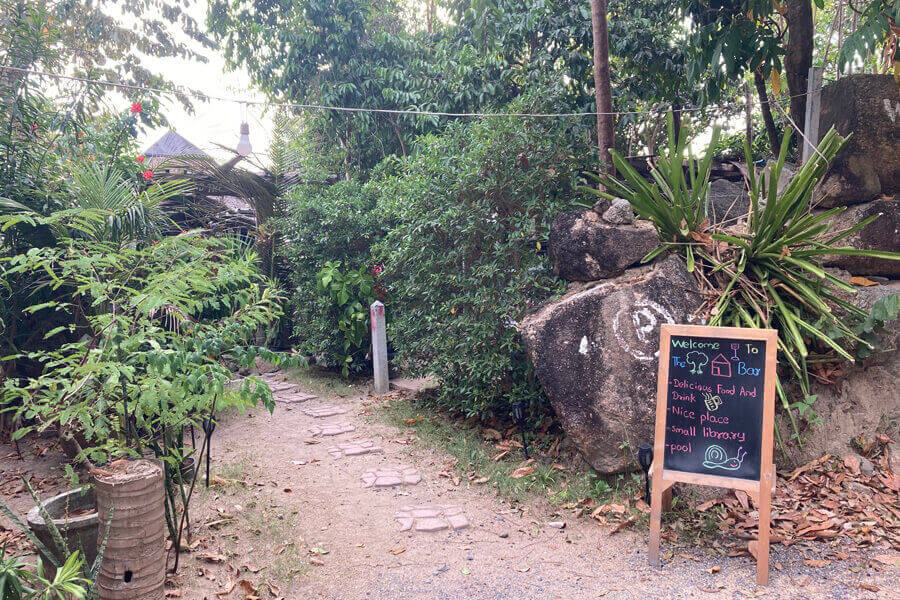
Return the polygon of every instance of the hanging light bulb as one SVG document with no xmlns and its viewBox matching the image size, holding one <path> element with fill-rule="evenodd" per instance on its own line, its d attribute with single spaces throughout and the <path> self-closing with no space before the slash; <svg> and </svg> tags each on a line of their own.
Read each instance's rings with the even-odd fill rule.
<svg viewBox="0 0 900 600">
<path fill-rule="evenodd" d="M 245 157 L 251 154 L 252 150 L 249 137 L 249 124 L 245 122 L 240 125 L 240 137 L 236 149 L 238 154 Z"/>
</svg>

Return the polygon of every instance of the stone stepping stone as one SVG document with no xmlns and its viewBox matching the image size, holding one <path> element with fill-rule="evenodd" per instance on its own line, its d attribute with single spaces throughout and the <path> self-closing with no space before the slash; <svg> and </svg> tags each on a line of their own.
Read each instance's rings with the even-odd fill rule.
<svg viewBox="0 0 900 600">
<path fill-rule="evenodd" d="M 286 391 L 298 391 L 298 386 L 296 383 L 286 382 L 272 382 L 268 384 L 273 394 Z"/>
<path fill-rule="evenodd" d="M 426 532 L 438 531 L 448 529 L 460 530 L 469 527 L 469 522 L 458 506 L 446 505 L 422 505 L 418 506 L 404 506 L 400 511 L 396 513 L 395 518 L 399 523 L 402 531 L 412 530 Z"/>
<path fill-rule="evenodd" d="M 309 433 L 315 437 L 322 436 L 334 436 L 355 431 L 356 427 L 348 422 L 318 426 L 314 426 L 308 429 Z"/>
<path fill-rule="evenodd" d="M 281 395 L 273 391 L 274 400 L 281 403 L 290 404 L 299 403 L 318 398 L 318 395 L 309 394 L 302 392 L 286 395 Z"/>
<path fill-rule="evenodd" d="M 386 467 L 369 469 L 363 473 L 362 479 L 365 488 L 376 487 L 388 487 L 400 485 L 417 485 L 421 480 L 421 476 L 415 468 L 400 465 L 396 467 Z"/>
<path fill-rule="evenodd" d="M 324 418 L 341 414 L 345 414 L 347 410 L 331 405 L 322 405 L 322 406 L 303 409 L 302 412 L 308 416 L 316 418 Z"/>
<path fill-rule="evenodd" d="M 328 453 L 336 459 L 348 456 L 355 456 L 372 453 L 378 453 L 383 452 L 382 448 L 376 445 L 370 440 L 360 440 L 351 442 L 341 443 L 328 448 Z"/>
</svg>

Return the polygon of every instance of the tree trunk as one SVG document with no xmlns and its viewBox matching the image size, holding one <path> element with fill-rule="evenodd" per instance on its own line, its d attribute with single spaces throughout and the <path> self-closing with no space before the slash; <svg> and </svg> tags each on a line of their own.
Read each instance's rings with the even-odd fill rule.
<svg viewBox="0 0 900 600">
<path fill-rule="evenodd" d="M 591 8 L 593 39 L 593 55 L 597 118 L 597 133 L 600 156 L 600 169 L 611 176 L 615 174 L 615 169 L 612 164 L 612 158 L 609 150 L 614 147 L 614 124 L 612 112 L 611 85 L 610 81 L 607 14 L 607 0 L 591 0 Z"/>
<path fill-rule="evenodd" d="M 93 470 L 99 522 L 98 547 L 102 544 L 108 522 L 109 528 L 105 552 L 102 558 L 97 581 L 99 600 L 163 600 L 166 562 L 165 537 L 164 479 L 162 467 L 157 462 L 141 459 L 133 461 L 123 461 L 108 470 Z"/>
<path fill-rule="evenodd" d="M 754 82 L 760 101 L 762 114 L 770 146 L 771 152 L 776 156 L 780 153 L 780 143 L 778 137 L 777 129 L 773 117 L 770 102 L 768 98 L 765 79 L 760 71 L 756 70 L 754 73 Z"/>
<path fill-rule="evenodd" d="M 784 16 L 787 25 L 788 37 L 786 42 L 784 63 L 788 89 L 791 95 L 790 106 L 791 117 L 801 131 L 804 126 L 808 75 L 809 70 L 812 64 L 813 50 L 813 35 L 814 31 L 812 7 L 810 0 L 786 0 Z"/>
</svg>

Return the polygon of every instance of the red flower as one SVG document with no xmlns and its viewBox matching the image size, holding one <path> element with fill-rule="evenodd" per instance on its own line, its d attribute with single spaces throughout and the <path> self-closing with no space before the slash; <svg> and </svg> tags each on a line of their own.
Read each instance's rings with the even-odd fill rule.
<svg viewBox="0 0 900 600">
<path fill-rule="evenodd" d="M 135 102 L 131 104 L 130 112 L 134 114 L 141 113 L 142 111 L 142 104 L 139 102 Z"/>
<path fill-rule="evenodd" d="M 138 155 L 135 160 L 139 163 L 143 163 L 145 160 L 145 156 L 143 155 Z"/>
<path fill-rule="evenodd" d="M 153 174 L 152 170 L 147 169 L 149 170 L 145 170 L 142 174 L 143 178 L 147 180 L 152 180 Z"/>
<path fill-rule="evenodd" d="M 36 124 L 32 124 L 31 129 L 32 133 L 36 133 L 38 129 L 38 125 Z"/>
</svg>

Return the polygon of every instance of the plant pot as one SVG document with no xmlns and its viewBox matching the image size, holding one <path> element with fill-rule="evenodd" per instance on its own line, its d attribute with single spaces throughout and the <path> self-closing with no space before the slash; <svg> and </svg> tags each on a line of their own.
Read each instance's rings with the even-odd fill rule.
<svg viewBox="0 0 900 600">
<path fill-rule="evenodd" d="M 181 464 L 181 476 L 183 483 L 189 483 L 193 480 L 195 465 L 195 461 L 194 457 L 191 456 L 184 458 Z"/>
<path fill-rule="evenodd" d="M 164 503 L 164 475 L 161 461 L 140 460 L 122 461 L 108 472 L 93 474 L 100 520 L 105 524 L 109 522 L 109 537 L 96 581 L 99 600 L 163 600 L 166 562 L 165 538 L 166 526 Z"/>
<path fill-rule="evenodd" d="M 86 491 L 79 489 L 69 491 L 52 497 L 42 502 L 47 513 L 53 518 L 53 522 L 65 541 L 70 553 L 76 550 L 80 551 L 88 567 L 92 565 L 97 555 L 97 546 L 99 522 L 93 488 Z M 61 565 L 68 556 L 60 552 L 38 507 L 34 506 L 28 513 L 26 519 L 28 527 L 53 555 Z M 56 571 L 54 565 L 43 553 L 39 552 L 47 578 L 52 581 Z M 77 513 L 77 516 L 66 516 L 70 513 Z"/>
</svg>

